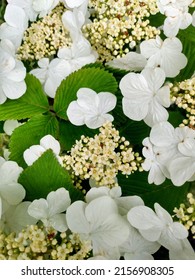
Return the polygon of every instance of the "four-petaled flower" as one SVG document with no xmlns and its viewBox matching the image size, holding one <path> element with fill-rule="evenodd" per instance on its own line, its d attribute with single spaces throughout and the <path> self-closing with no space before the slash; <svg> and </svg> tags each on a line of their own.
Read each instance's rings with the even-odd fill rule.
<svg viewBox="0 0 195 280">
<path fill-rule="evenodd" d="M 124 114 L 131 119 L 137 121 L 144 120 L 148 126 L 152 126 L 160 121 L 164 121 L 168 119 L 168 112 L 164 107 L 170 107 L 170 91 L 168 86 L 161 87 L 165 81 L 165 74 L 163 70 L 159 68 L 151 69 L 153 68 L 145 68 L 140 74 L 130 73 L 124 76 L 121 80 L 119 86 L 124 97 L 122 101 L 123 109 Z"/>
<path fill-rule="evenodd" d="M 77 93 L 77 101 L 72 101 L 69 105 L 67 111 L 67 115 L 71 123 L 75 125 L 79 126 L 84 124 L 90 128 L 95 129 L 102 126 L 106 121 L 113 122 L 113 116 L 107 113 L 114 109 L 116 105 L 116 97 L 114 94 L 107 92 L 101 92 L 97 94 L 95 91 L 89 88 L 80 88 Z"/>
</svg>

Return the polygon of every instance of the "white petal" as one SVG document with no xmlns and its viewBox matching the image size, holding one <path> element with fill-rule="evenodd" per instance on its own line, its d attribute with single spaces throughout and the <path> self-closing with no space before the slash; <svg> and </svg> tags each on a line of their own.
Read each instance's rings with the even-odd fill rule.
<svg viewBox="0 0 195 280">
<path fill-rule="evenodd" d="M 22 124 L 20 123 L 16 120 L 8 120 L 4 122 L 3 129 L 7 135 L 11 136 L 12 132 L 13 134 L 14 129 L 20 126 Z"/>
<path fill-rule="evenodd" d="M 45 150 L 42 146 L 38 145 L 34 145 L 32 146 L 28 149 L 24 151 L 23 155 L 24 159 L 28 166 L 32 165 L 45 151 Z"/>
<path fill-rule="evenodd" d="M 179 152 L 186 156 L 193 157 L 195 157 L 195 139 L 193 138 L 187 138 L 187 136 L 185 140 L 178 144 L 178 148 Z"/>
<path fill-rule="evenodd" d="M 161 228 L 161 222 L 160 220 L 152 209 L 146 206 L 144 206 L 140 205 L 142 206 L 137 206 L 133 208 L 128 212 L 127 217 L 128 220 L 132 226 L 140 230 L 147 230 L 153 228 L 151 227 Z"/>
<path fill-rule="evenodd" d="M 172 224 L 173 222 L 171 215 L 162 207 L 157 203 L 155 203 L 154 206 L 155 211 L 157 215 L 162 222 L 164 222 L 165 226 L 167 224 Z"/>
<path fill-rule="evenodd" d="M 175 142 L 175 140 L 174 127 L 168 122 L 160 122 L 152 127 L 150 134 L 150 138 L 151 142 L 155 145 L 157 145 L 161 147 L 169 146 Z"/>
<path fill-rule="evenodd" d="M 149 126 L 151 127 L 156 124 L 160 122 L 167 121 L 169 115 L 166 109 L 160 104 L 158 102 L 154 97 L 148 105 L 148 113 L 144 119 L 145 123 Z"/>
<path fill-rule="evenodd" d="M 171 179 L 174 185 L 177 186 L 181 186 L 193 176 L 195 172 L 195 162 L 193 157 L 181 157 L 173 160 L 170 165 L 169 168 Z"/>
<path fill-rule="evenodd" d="M 182 224 L 178 222 L 174 222 L 171 227 L 173 232 L 173 234 L 176 238 L 180 239 L 184 239 L 188 237 L 188 231 Z"/>
<path fill-rule="evenodd" d="M 166 178 L 159 164 L 152 164 L 152 165 L 149 172 L 148 179 L 148 183 L 150 184 L 154 183 L 154 184 L 158 185 L 162 184 L 165 180 Z"/>
<path fill-rule="evenodd" d="M 85 210 L 86 204 L 82 201 L 76 201 L 68 207 L 66 214 L 67 223 L 69 228 L 72 232 L 79 233 L 89 233 L 90 229 L 90 226 L 85 216 Z"/>
<path fill-rule="evenodd" d="M 165 73 L 162 69 L 158 68 L 145 68 L 141 73 L 144 77 L 147 82 L 149 89 L 154 93 L 162 86 L 165 80 Z"/>
<path fill-rule="evenodd" d="M 21 97 L 26 91 L 26 89 L 27 87 L 25 82 L 24 81 L 18 82 L 14 82 L 10 80 L 7 80 L 7 83 L 3 83 L 2 85 L 2 89 L 3 89 L 5 95 L 10 99 L 17 99 Z"/>
<path fill-rule="evenodd" d="M 78 105 L 77 101 L 72 101 L 69 105 L 67 109 L 67 114 L 68 118 L 72 124 L 77 125 L 79 126 L 84 124 L 85 122 L 84 123 L 85 116 L 83 108 Z"/>
<path fill-rule="evenodd" d="M 42 139 L 41 137 L 40 144 L 45 150 L 52 149 L 55 154 L 58 155 L 59 155 L 60 151 L 60 145 L 58 141 L 51 135 L 48 135 L 44 136 Z"/>
<path fill-rule="evenodd" d="M 116 202 L 118 206 L 119 212 L 122 216 L 127 214 L 130 209 L 136 206 L 143 205 L 144 205 L 144 204 L 143 200 L 139 197 L 135 195 L 133 196 L 129 196 L 125 197 L 115 198 L 115 202 Z"/>
<path fill-rule="evenodd" d="M 44 84 L 47 78 L 47 72 L 48 70 L 44 68 L 38 68 L 31 70 L 30 73 L 31 74 L 35 76 L 41 83 L 42 84 Z"/>
<path fill-rule="evenodd" d="M 78 105 L 84 109 L 86 114 L 92 114 L 92 115 L 96 113 L 97 112 L 97 108 L 99 104 L 99 100 L 98 95 L 96 92 L 89 88 L 80 88 L 77 93 L 78 100 L 77 101 Z"/>
<path fill-rule="evenodd" d="M 88 203 L 97 198 L 103 196 L 109 196 L 109 188 L 105 187 L 95 187 L 91 189 L 87 192 L 85 199 L 86 197 L 86 202 Z"/>
<path fill-rule="evenodd" d="M 156 94 L 156 100 L 163 106 L 167 108 L 169 107 L 171 102 L 170 101 L 170 90 L 168 86 L 164 86 L 158 90 Z"/>
<path fill-rule="evenodd" d="M 113 117 L 113 116 L 109 114 L 106 114 L 102 115 L 90 116 L 86 115 L 85 118 L 84 123 L 85 121 L 86 126 L 92 129 L 96 129 L 100 127 L 105 123 L 108 121 L 108 122 L 112 122 L 114 118 Z"/>
<path fill-rule="evenodd" d="M 59 188 L 58 190 L 50 192 L 47 197 L 48 206 L 49 210 L 49 215 L 50 217 L 56 214 L 64 212 L 70 205 L 71 201 L 70 199 L 69 192 L 63 188 Z"/>
<path fill-rule="evenodd" d="M 21 185 L 18 183 L 10 183 L 6 185 L 0 185 L 0 193 L 3 199 L 7 201 L 10 205 L 16 205 L 18 204 L 24 199 L 26 192 L 22 185 Z"/>
<path fill-rule="evenodd" d="M 6 95 L 5 95 L 3 90 L 1 86 L 0 89 L 0 104 L 6 103 L 5 102 L 7 99 Z"/>
<path fill-rule="evenodd" d="M 140 101 L 140 103 L 142 99 L 144 103 L 145 102 L 149 100 L 147 99 L 150 99 L 152 95 L 152 93 L 148 87 L 147 81 L 146 80 L 143 75 L 139 74 L 131 73 L 129 73 L 122 78 L 120 82 L 119 87 L 124 97 L 128 98 L 132 100 L 136 99 Z"/>
<path fill-rule="evenodd" d="M 151 242 L 155 242 L 158 241 L 159 243 L 159 239 L 161 235 L 162 229 L 159 227 L 153 227 L 147 230 L 139 230 L 140 234 L 147 240 Z"/>
<path fill-rule="evenodd" d="M 133 120 L 139 121 L 145 118 L 148 113 L 148 103 L 147 103 L 143 101 L 142 103 L 141 99 L 135 100 L 137 99 L 131 100 L 129 99 L 124 97 L 122 100 L 123 111 L 126 116 Z"/>
<path fill-rule="evenodd" d="M 99 99 L 99 103 L 98 110 L 100 114 L 104 114 L 114 109 L 116 105 L 117 99 L 115 95 L 111 93 L 107 92 L 100 92 L 98 95 Z"/>
<path fill-rule="evenodd" d="M 6 8 L 5 14 L 4 17 L 6 22 L 11 26 L 19 29 L 23 31 L 27 28 L 27 24 L 28 22 L 27 17 L 23 9 L 17 6 L 8 4 Z"/>
<path fill-rule="evenodd" d="M 169 256 L 170 260 L 195 260 L 195 253 L 192 246 L 191 245 L 187 238 L 183 240 L 180 240 L 181 245 L 181 249 L 180 250 L 176 248 L 174 249 L 176 250 L 169 250 Z"/>
<path fill-rule="evenodd" d="M 65 0 L 65 1 L 69 8 L 73 8 L 78 7 L 83 4 L 86 0 L 73 0 L 75 1 L 69 0 Z"/>
<path fill-rule="evenodd" d="M 64 232 L 68 229 L 66 221 L 66 215 L 64 214 L 57 214 L 53 216 L 54 217 L 49 218 L 49 221 L 52 227 L 56 230 L 60 232 Z"/>
<path fill-rule="evenodd" d="M 19 167 L 17 163 L 13 161 L 5 161 L 0 167 L 0 179 L 1 177 L 0 185 L 1 187 L 1 184 L 14 183 L 18 181 L 19 176 L 23 170 L 21 167 Z"/>
<path fill-rule="evenodd" d="M 180 25 L 181 23 L 181 19 L 178 17 L 167 17 L 164 22 L 164 26 L 163 27 L 164 33 L 167 37 L 171 37 L 171 38 L 176 36 L 178 34 Z"/>
<path fill-rule="evenodd" d="M 156 54 L 159 50 L 160 45 L 158 45 L 156 39 L 149 39 L 151 40 L 146 40 L 141 43 L 140 45 L 140 49 L 141 53 L 144 57 L 148 58 Z M 162 41 L 161 42 L 162 44 Z"/>
<path fill-rule="evenodd" d="M 26 69 L 23 64 L 22 62 L 18 61 L 16 61 L 16 63 L 15 67 L 9 74 L 8 79 L 13 81 L 16 82 L 20 82 L 24 80 L 26 75 Z"/>
<path fill-rule="evenodd" d="M 46 200 L 41 198 L 42 199 L 35 200 L 29 205 L 28 210 L 29 215 L 39 220 L 44 219 L 48 217 L 48 204 Z"/>
</svg>

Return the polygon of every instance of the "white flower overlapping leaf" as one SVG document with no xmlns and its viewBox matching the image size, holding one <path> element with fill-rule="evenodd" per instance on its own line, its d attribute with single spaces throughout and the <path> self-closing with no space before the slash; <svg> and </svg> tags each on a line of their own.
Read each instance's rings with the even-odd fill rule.
<svg viewBox="0 0 195 280">
<path fill-rule="evenodd" d="M 62 161 L 59 155 L 60 151 L 60 145 L 58 141 L 51 135 L 47 135 L 40 139 L 40 145 L 34 145 L 25 150 L 23 154 L 24 159 L 28 166 L 32 165 L 44 152 L 50 149 L 52 150 L 58 160 L 61 165 L 62 163 Z"/>
<path fill-rule="evenodd" d="M 131 119 L 137 121 L 144 120 L 147 125 L 152 126 L 157 123 L 168 119 L 168 112 L 164 107 L 168 108 L 170 105 L 170 91 L 168 86 L 162 86 L 165 81 L 165 74 L 163 70 L 159 68 L 145 68 L 140 74 L 130 73 L 124 76 L 121 80 L 119 86 L 124 97 L 122 101 L 123 109 L 124 114 Z"/>
<path fill-rule="evenodd" d="M 108 112 L 114 109 L 116 105 L 117 100 L 115 95 L 111 93 L 107 92 L 103 92 L 97 93 L 89 88 L 80 88 L 77 93 L 77 100 L 70 103 L 67 110 L 67 115 L 71 123 L 78 126 L 85 124 L 89 128 L 95 129 L 102 126 L 106 121 L 112 122 L 114 118 L 111 114 L 108 114 Z"/>
<path fill-rule="evenodd" d="M 50 192 L 45 200 L 44 198 L 34 200 L 29 206 L 28 209 L 28 214 L 38 220 L 41 220 L 46 227 L 52 227 L 58 231 L 63 232 L 67 230 L 66 216 L 67 215 L 62 212 L 65 212 L 71 203 L 69 192 L 63 188 L 59 188 L 58 190 Z"/>
</svg>

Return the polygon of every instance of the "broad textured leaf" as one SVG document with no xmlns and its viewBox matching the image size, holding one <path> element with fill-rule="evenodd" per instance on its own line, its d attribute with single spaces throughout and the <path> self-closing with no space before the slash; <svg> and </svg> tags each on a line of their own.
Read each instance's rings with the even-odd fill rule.
<svg viewBox="0 0 195 280">
<path fill-rule="evenodd" d="M 28 74 L 26 78 L 27 90 L 25 94 L 20 98 L 16 100 L 7 100 L 4 104 L 0 105 L 0 120 L 15 119 L 22 119 L 29 118 L 38 114 L 47 112 L 49 109 L 49 105 L 48 100 L 42 89 L 42 86 L 38 79 L 33 76 Z"/>
<path fill-rule="evenodd" d="M 72 101 L 77 99 L 76 94 L 79 89 L 83 87 L 91 88 L 98 93 L 103 91 L 108 92 L 115 93 L 117 89 L 117 83 L 115 79 L 112 74 L 102 69 L 96 68 L 83 68 L 73 73 L 64 80 L 58 88 L 54 102 L 54 109 L 58 117 L 63 119 L 68 120 L 67 114 L 66 113 L 68 106 Z"/>
<path fill-rule="evenodd" d="M 42 198 L 46 198 L 49 192 L 57 190 L 59 188 L 63 187 L 70 192 L 71 200 L 74 201 L 78 199 L 83 199 L 82 193 L 74 188 L 71 178 L 69 174 L 59 163 L 52 151 L 48 150 L 31 166 L 26 168 L 22 173 L 19 178 L 19 183 L 23 185 L 26 191 L 26 200 L 31 200 Z"/>
<path fill-rule="evenodd" d="M 122 190 L 124 196 L 131 195 L 137 195 L 141 197 L 144 201 L 147 206 L 153 208 L 155 202 L 157 202 L 163 207 L 172 215 L 174 207 L 178 207 L 186 198 L 186 196 L 190 187 L 190 183 L 187 183 L 180 187 L 174 186 L 170 180 L 167 180 L 162 184 L 158 186 L 153 184 L 148 184 L 148 179 L 147 181 L 148 173 L 146 172 L 136 172 L 127 178 L 125 176 L 121 175 L 118 176 L 119 185 L 121 186 Z"/>
<path fill-rule="evenodd" d="M 182 69 L 180 73 L 176 78 L 177 81 L 180 81 L 191 78 L 195 70 L 194 66 L 195 64 L 195 29 L 192 25 L 187 28 L 188 29 L 182 30 L 180 30 L 178 35 L 177 37 L 181 40 L 183 47 L 183 51 L 182 51 L 186 56 L 188 60 L 188 62 L 187 66 L 183 69 Z"/>
<path fill-rule="evenodd" d="M 75 144 L 76 140 L 80 140 L 81 136 L 83 135 L 87 136 L 94 137 L 94 135 L 99 133 L 99 130 L 90 129 L 83 125 L 84 126 L 76 126 L 72 124 L 68 121 L 64 121 L 62 119 L 59 123 L 59 138 L 62 150 L 66 150 L 66 151 L 70 150 L 73 145 Z"/>
<path fill-rule="evenodd" d="M 10 153 L 11 151 L 10 159 L 15 161 L 21 166 L 25 168 L 26 164 L 23 158 L 23 152 L 28 148 L 33 145 L 39 144 L 40 139 L 44 136 L 48 134 L 52 134 L 56 139 L 58 135 L 59 127 L 58 122 L 55 116 L 51 115 L 47 114 L 49 115 L 42 115 L 36 116 L 31 119 L 26 123 L 19 127 L 15 129 L 11 137 L 10 144 Z"/>
</svg>

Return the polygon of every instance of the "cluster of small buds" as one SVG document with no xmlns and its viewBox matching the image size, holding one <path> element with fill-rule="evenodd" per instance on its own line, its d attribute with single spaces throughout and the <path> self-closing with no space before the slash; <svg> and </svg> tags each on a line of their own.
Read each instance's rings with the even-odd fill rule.
<svg viewBox="0 0 195 280">
<path fill-rule="evenodd" d="M 84 25 L 83 30 L 84 34 L 91 44 L 99 54 L 99 59 L 104 62 L 110 61 L 114 58 L 122 57 L 137 45 L 140 41 L 150 39 L 160 34 L 160 30 L 150 25 L 148 18 L 151 14 L 153 15 L 159 12 L 155 1 L 147 0 L 140 1 L 134 0 L 130 1 L 126 0 L 109 0 L 105 1 L 99 0 L 89 0 L 89 6 L 93 11 L 91 17 L 93 22 Z"/>
<path fill-rule="evenodd" d="M 184 203 L 180 204 L 179 210 L 178 208 L 174 208 L 173 212 L 175 213 L 175 217 L 177 217 L 182 224 L 187 228 L 187 230 L 191 231 L 193 238 L 195 238 L 195 198 L 192 193 L 188 193 L 187 196 L 187 201 L 184 205 Z"/>
<path fill-rule="evenodd" d="M 65 232 L 61 234 L 53 229 L 47 230 L 41 225 L 32 225 L 27 227 L 17 234 L 15 233 L 6 234 L 0 231 L 0 260 L 82 260 L 88 258 L 91 252 L 91 243 L 87 241 L 81 241 L 79 235 L 71 233 L 69 234 Z"/>
<path fill-rule="evenodd" d="M 139 154 L 134 152 L 129 142 L 125 138 L 119 136 L 119 131 L 115 129 L 111 122 L 107 122 L 99 129 L 100 133 L 95 135 L 94 138 L 85 136 L 81 136 L 81 139 L 76 141 L 76 144 L 72 147 L 70 152 L 66 155 L 62 157 L 65 168 L 74 174 L 74 176 L 78 176 L 82 180 L 91 179 L 95 181 L 98 186 L 105 186 L 112 187 L 117 186 L 116 177 L 119 172 L 127 176 L 138 170 L 141 171 L 143 170 L 141 166 L 142 159 Z"/>
<path fill-rule="evenodd" d="M 59 4 L 52 12 L 41 19 L 37 21 L 32 23 L 30 27 L 25 31 L 22 44 L 19 48 L 17 52 L 18 52 L 18 59 L 25 61 L 26 60 L 32 61 L 33 60 L 38 60 L 44 57 L 49 57 L 55 55 L 60 48 L 65 47 L 69 47 L 72 43 L 69 32 L 65 28 L 62 22 L 62 15 L 65 10 L 64 4 Z"/>
<path fill-rule="evenodd" d="M 170 84 L 171 95 L 171 99 L 173 103 L 174 103 L 180 108 L 184 109 L 186 112 L 186 119 L 184 119 L 182 124 L 180 125 L 182 126 L 187 125 L 191 127 L 191 128 L 195 128 L 195 77 L 192 77 L 192 78 L 181 82 L 176 84 L 177 85 Z"/>
</svg>

